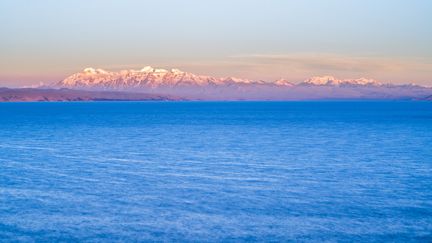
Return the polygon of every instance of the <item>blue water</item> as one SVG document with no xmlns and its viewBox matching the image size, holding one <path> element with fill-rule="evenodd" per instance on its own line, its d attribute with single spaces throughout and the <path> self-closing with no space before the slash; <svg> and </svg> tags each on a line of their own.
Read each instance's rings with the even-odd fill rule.
<svg viewBox="0 0 432 243">
<path fill-rule="evenodd" d="M 0 241 L 239 241 L 419 241 L 432 242 L 432 102 L 130 102 L 112 102 L 84 103 L 0 103 Z"/>
</svg>

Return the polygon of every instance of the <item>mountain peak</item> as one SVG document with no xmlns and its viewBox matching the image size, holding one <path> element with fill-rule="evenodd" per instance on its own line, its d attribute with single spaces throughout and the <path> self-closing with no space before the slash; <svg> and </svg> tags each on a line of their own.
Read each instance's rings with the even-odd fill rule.
<svg viewBox="0 0 432 243">
<path fill-rule="evenodd" d="M 101 74 L 108 74 L 108 72 L 102 69 L 97 69 L 90 67 L 86 68 L 83 71 L 83 73 L 88 75 Z"/>
<path fill-rule="evenodd" d="M 74 87 L 89 88 L 110 88 L 110 89 L 139 87 L 144 88 L 152 88 L 172 86 L 197 86 L 218 85 L 256 83 L 253 81 L 237 78 L 216 78 L 208 76 L 198 75 L 186 72 L 179 69 L 173 68 L 169 70 L 161 68 L 155 68 L 150 66 L 146 66 L 139 70 L 121 70 L 117 72 L 108 72 L 102 69 L 88 68 L 84 69 L 82 72 L 71 75 L 62 81 L 56 84 L 56 86 L 66 87 L 70 88 Z"/>
<path fill-rule="evenodd" d="M 153 72 L 154 70 L 154 68 L 150 66 L 146 66 L 139 71 L 143 72 L 147 72 L 145 73 L 149 72 Z"/>
<path fill-rule="evenodd" d="M 285 79 L 281 79 L 283 78 L 276 80 L 274 83 L 274 84 L 284 86 L 294 86 L 294 84 L 289 81 Z"/>
<path fill-rule="evenodd" d="M 158 73 L 168 73 L 169 71 L 165 69 L 159 68 L 155 68 L 153 72 Z"/>
<path fill-rule="evenodd" d="M 181 73 L 185 73 L 179 69 L 174 68 L 172 69 L 171 70 L 172 73 L 176 73 L 180 74 Z"/>
<path fill-rule="evenodd" d="M 339 86 L 344 85 L 361 86 L 370 85 L 377 86 L 382 85 L 381 83 L 373 79 L 362 78 L 354 79 L 338 79 L 333 76 L 314 76 L 304 81 L 302 84 L 312 85 L 325 86 Z"/>
<path fill-rule="evenodd" d="M 56 88 L 67 88 L 71 89 L 123 91 L 143 92 L 159 94 L 179 95 L 196 99 L 209 99 L 284 100 L 307 99 L 352 98 L 388 98 L 425 97 L 432 94 L 432 89 L 413 85 L 383 85 L 375 80 L 366 78 L 348 79 L 339 79 L 330 75 L 312 77 L 300 83 L 292 83 L 284 78 L 271 82 L 263 80 L 251 80 L 232 77 L 219 78 L 185 72 L 175 68 L 169 69 L 157 68 L 146 66 L 139 70 L 133 70 L 107 71 L 90 67 L 72 75 L 52 86 Z"/>
<path fill-rule="evenodd" d="M 59 82 L 55 86 L 71 88 L 92 88 L 115 89 L 144 88 L 173 87 L 178 86 L 189 87 L 194 86 L 198 87 L 213 86 L 234 86 L 238 85 L 245 87 L 244 85 L 275 85 L 284 88 L 293 87 L 297 85 L 285 79 L 279 79 L 273 82 L 260 81 L 237 78 L 233 77 L 221 78 L 217 78 L 209 76 L 199 75 L 187 72 L 174 68 L 170 69 L 156 68 L 150 66 L 146 66 L 139 70 L 123 70 L 116 72 L 112 72 L 101 69 L 97 69 L 90 67 L 86 68 L 81 72 L 74 74 Z M 339 79 L 327 74 L 326 76 L 314 76 L 300 83 L 299 85 L 318 86 L 328 86 L 332 87 L 337 86 L 345 87 L 370 86 L 382 86 L 382 83 L 375 80 L 366 78 L 348 79 Z"/>
<path fill-rule="evenodd" d="M 83 71 L 83 72 L 88 74 L 92 74 L 96 73 L 96 69 L 89 67 L 87 69 L 86 67 Z"/>
<path fill-rule="evenodd" d="M 318 85 L 327 85 L 332 84 L 336 82 L 337 83 L 340 81 L 335 78 L 335 77 L 326 75 L 328 76 L 314 76 L 304 81 L 303 83 L 307 84 Z"/>
</svg>

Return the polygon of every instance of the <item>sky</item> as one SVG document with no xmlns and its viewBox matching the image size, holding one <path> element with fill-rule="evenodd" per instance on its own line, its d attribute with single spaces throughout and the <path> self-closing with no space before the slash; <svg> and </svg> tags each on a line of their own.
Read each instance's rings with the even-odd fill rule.
<svg viewBox="0 0 432 243">
<path fill-rule="evenodd" d="M 219 77 L 230 76 L 267 81 L 283 78 L 297 83 L 312 76 L 331 75 L 341 78 L 373 78 L 383 82 L 432 85 L 432 1 L 428 0 L 276 0 L 157 0 L 79 0 L 69 1 L 47 0 L 42 1 L 20 0 L 0 0 L 0 86 L 19 87 L 40 83 L 47 84 L 61 80 L 87 67 L 101 68 L 109 70 L 138 69 L 148 65 L 164 68 L 179 68 L 185 71 Z"/>
</svg>

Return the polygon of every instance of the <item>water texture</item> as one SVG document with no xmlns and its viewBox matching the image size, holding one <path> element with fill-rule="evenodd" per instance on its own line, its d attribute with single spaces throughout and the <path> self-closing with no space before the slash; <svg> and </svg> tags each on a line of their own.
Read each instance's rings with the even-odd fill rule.
<svg viewBox="0 0 432 243">
<path fill-rule="evenodd" d="M 378 102 L 113 102 L 41 103 L 0 103 L 0 241 L 245 241 L 361 241 L 432 242 L 432 102 Z"/>
</svg>

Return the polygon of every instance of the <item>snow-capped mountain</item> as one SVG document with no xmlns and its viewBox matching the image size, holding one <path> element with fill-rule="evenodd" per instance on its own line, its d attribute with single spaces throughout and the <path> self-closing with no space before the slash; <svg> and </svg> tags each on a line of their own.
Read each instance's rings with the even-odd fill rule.
<svg viewBox="0 0 432 243">
<path fill-rule="evenodd" d="M 274 84 L 280 86 L 284 86 L 291 87 L 295 85 L 294 83 L 290 82 L 285 79 L 279 79 L 275 81 Z"/>
<path fill-rule="evenodd" d="M 292 87 L 296 85 L 284 79 L 280 79 L 273 82 L 259 81 L 230 77 L 226 78 L 218 78 L 202 75 L 198 75 L 176 69 L 169 70 L 158 68 L 154 68 L 150 66 L 146 66 L 140 70 L 124 70 L 117 72 L 112 72 L 101 69 L 87 68 L 81 72 L 74 74 L 59 82 L 54 86 L 73 88 L 94 88 L 117 89 L 140 88 L 154 88 L 165 87 L 188 86 L 216 86 L 239 85 L 265 85 L 287 87 Z M 331 86 L 381 86 L 382 84 L 376 80 L 363 78 L 355 79 L 338 79 L 332 76 L 324 76 L 320 77 L 312 77 L 300 83 L 300 85 Z"/>
<path fill-rule="evenodd" d="M 155 94 L 171 95 L 187 99 L 221 100 L 290 100 L 313 99 L 410 99 L 423 98 L 432 94 L 432 89 L 416 85 L 405 85 L 383 84 L 375 80 L 363 78 L 355 79 L 338 79 L 332 76 L 313 77 L 296 84 L 284 79 L 280 79 L 272 82 L 259 80 L 259 81 L 237 78 L 218 78 L 186 72 L 176 69 L 169 70 L 147 66 L 139 70 L 124 70 L 116 72 L 107 71 L 102 69 L 86 68 L 81 72 L 74 74 L 55 84 L 51 87 L 87 90 L 102 90 L 135 92 Z"/>
<path fill-rule="evenodd" d="M 363 86 L 367 85 L 372 86 L 381 86 L 382 84 L 376 80 L 363 78 L 355 79 L 338 79 L 332 76 L 323 76 L 319 77 L 312 77 L 304 81 L 302 84 L 309 85 L 317 85 L 321 86 L 325 85 L 330 86 L 345 86 L 343 85 L 352 86 Z"/>
<path fill-rule="evenodd" d="M 111 72 L 101 69 L 87 68 L 80 72 L 72 75 L 60 82 L 56 84 L 56 86 L 73 88 L 110 88 L 115 89 L 140 88 L 156 88 L 163 87 L 186 86 L 214 86 L 234 84 L 245 84 L 260 83 L 249 80 L 230 77 L 231 78 L 217 78 L 201 75 L 197 75 L 177 69 L 168 70 L 159 68 L 154 68 L 150 66 L 146 66 L 140 70 L 124 70 L 117 72 Z"/>
</svg>

